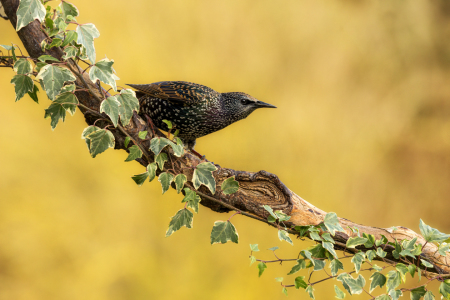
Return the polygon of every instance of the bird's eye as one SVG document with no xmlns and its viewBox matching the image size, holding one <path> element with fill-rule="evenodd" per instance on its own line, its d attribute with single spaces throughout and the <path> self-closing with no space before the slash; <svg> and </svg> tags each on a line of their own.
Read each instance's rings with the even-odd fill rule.
<svg viewBox="0 0 450 300">
<path fill-rule="evenodd" d="M 246 105 L 250 103 L 250 101 L 246 99 L 241 99 L 241 103 L 244 105 Z"/>
</svg>

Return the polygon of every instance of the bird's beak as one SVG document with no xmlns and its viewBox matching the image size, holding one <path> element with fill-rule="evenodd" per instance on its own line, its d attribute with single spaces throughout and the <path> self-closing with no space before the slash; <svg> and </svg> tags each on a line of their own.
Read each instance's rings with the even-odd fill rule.
<svg viewBox="0 0 450 300">
<path fill-rule="evenodd" d="M 275 106 L 261 101 L 257 101 L 256 104 L 257 107 L 260 108 L 266 107 L 267 108 L 278 108 Z"/>
</svg>

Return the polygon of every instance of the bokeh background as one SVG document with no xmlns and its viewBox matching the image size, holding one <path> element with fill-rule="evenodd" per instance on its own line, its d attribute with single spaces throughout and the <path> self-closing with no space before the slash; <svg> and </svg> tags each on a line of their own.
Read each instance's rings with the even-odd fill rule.
<svg viewBox="0 0 450 300">
<path fill-rule="evenodd" d="M 95 42 L 98 58 L 112 58 L 122 86 L 126 83 L 148 83 L 165 80 L 181 80 L 201 83 L 222 92 L 241 91 L 277 106 L 276 110 L 261 110 L 224 130 L 199 140 L 195 149 L 223 167 L 252 171 L 265 170 L 277 174 L 289 188 L 318 207 L 359 223 L 381 227 L 402 225 L 418 231 L 419 218 L 444 232 L 450 232 L 448 205 L 450 198 L 450 6 L 448 1 L 375 1 L 235 0 L 221 1 L 199 0 L 160 0 L 144 1 L 74 0 L 81 13 L 79 23 L 94 22 L 102 35 Z M 278 240 L 274 229 L 241 216 L 232 218 L 240 235 L 240 244 L 209 245 L 209 236 L 214 220 L 227 220 L 230 215 L 214 213 L 202 207 L 194 219 L 194 229 L 181 229 L 168 239 L 164 237 L 170 218 L 182 207 L 181 196 L 172 191 L 161 197 L 160 185 L 154 182 L 138 188 L 129 177 L 144 171 L 138 163 L 124 161 L 127 155 L 124 151 L 108 151 L 92 160 L 80 135 L 86 125 L 79 111 L 52 131 L 48 120 L 42 119 L 49 100 L 41 93 L 39 106 L 27 97 L 14 104 L 14 88 L 9 82 L 14 72 L 3 68 L 0 77 L 0 299 L 285 299 L 274 277 L 285 276 L 290 266 L 271 265 L 259 279 L 255 265 L 248 267 L 249 243 L 258 243 L 261 250 L 277 245 L 280 258 L 294 257 L 311 242 L 296 241 L 294 247 Z M 21 43 L 9 21 L 0 20 L 0 44 Z M 316 286 L 316 299 L 333 299 L 333 281 Z M 291 289 L 289 298 L 306 298 L 306 293 Z M 270 251 L 261 251 L 257 257 L 272 258 Z"/>
</svg>

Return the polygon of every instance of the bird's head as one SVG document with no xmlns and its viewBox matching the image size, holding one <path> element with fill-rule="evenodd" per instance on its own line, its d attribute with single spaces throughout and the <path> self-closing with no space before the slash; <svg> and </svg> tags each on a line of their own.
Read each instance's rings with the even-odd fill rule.
<svg viewBox="0 0 450 300">
<path fill-rule="evenodd" d="M 247 94 L 240 92 L 231 92 L 229 93 L 222 93 L 222 97 L 224 108 L 227 113 L 227 116 L 231 119 L 230 121 L 234 122 L 245 118 L 249 115 L 255 110 L 259 108 L 276 108 L 276 106 L 260 101 L 253 97 Z"/>
</svg>

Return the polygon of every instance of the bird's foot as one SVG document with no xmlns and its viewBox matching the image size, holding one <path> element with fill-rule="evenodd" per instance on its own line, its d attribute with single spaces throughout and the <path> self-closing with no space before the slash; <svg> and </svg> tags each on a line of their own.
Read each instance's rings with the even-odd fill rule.
<svg viewBox="0 0 450 300">
<path fill-rule="evenodd" d="M 152 132 L 153 136 L 156 136 L 155 127 L 155 125 L 154 125 L 152 120 L 151 119 L 148 115 L 145 115 L 146 119 L 147 119 L 147 123 L 148 123 Z"/>
</svg>

